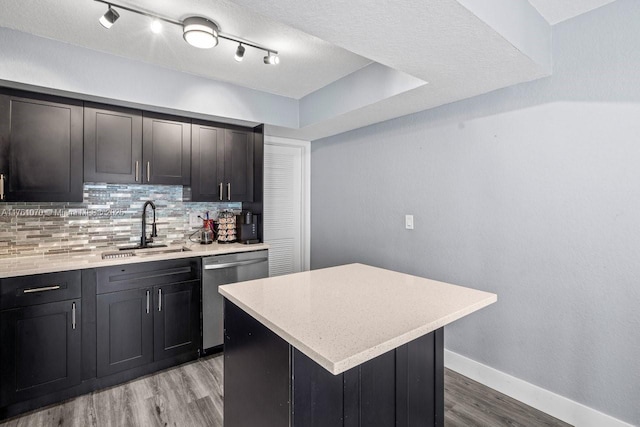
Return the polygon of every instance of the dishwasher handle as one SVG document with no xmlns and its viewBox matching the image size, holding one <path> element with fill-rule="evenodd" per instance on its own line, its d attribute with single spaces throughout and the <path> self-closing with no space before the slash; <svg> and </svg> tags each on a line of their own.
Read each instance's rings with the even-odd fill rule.
<svg viewBox="0 0 640 427">
<path fill-rule="evenodd" d="M 268 258 L 260 258 L 258 259 L 249 260 L 243 261 L 233 261 L 226 263 L 215 264 L 205 265 L 203 270 L 213 270 L 217 269 L 230 268 L 238 266 L 243 266 L 247 265 L 256 264 L 268 261 Z"/>
</svg>

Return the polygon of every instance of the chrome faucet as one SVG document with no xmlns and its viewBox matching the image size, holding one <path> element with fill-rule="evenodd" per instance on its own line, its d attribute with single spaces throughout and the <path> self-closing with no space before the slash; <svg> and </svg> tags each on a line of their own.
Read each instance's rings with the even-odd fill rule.
<svg viewBox="0 0 640 427">
<path fill-rule="evenodd" d="M 142 226 L 141 235 L 140 248 L 144 248 L 148 247 L 148 244 L 153 242 L 153 237 L 157 237 L 156 214 L 156 208 L 155 204 L 151 201 L 146 201 L 143 206 L 142 213 Z M 146 232 L 147 223 L 146 218 L 146 209 L 149 204 L 152 208 L 153 212 L 153 219 L 151 235 L 147 239 Z"/>
</svg>

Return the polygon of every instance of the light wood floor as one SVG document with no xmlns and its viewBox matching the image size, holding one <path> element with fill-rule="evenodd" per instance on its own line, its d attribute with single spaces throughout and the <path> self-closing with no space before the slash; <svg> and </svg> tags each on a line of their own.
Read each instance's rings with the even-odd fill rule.
<svg viewBox="0 0 640 427">
<path fill-rule="evenodd" d="M 219 355 L 202 359 L 117 386 L 82 396 L 0 423 L 0 427 L 40 427 L 44 426 L 105 427 L 140 426 L 221 427 L 223 408 L 222 367 L 223 357 Z M 445 427 L 554 426 L 569 426 L 564 423 L 454 372 L 446 369 L 445 380 Z"/>
</svg>

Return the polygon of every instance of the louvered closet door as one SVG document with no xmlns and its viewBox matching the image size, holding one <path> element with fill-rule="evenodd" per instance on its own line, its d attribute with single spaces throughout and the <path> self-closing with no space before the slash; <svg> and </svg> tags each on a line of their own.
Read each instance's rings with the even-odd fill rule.
<svg viewBox="0 0 640 427">
<path fill-rule="evenodd" d="M 264 145 L 264 240 L 271 246 L 269 252 L 269 271 L 271 276 L 293 273 L 302 271 L 303 266 L 302 257 L 302 244 L 303 234 L 302 229 L 303 199 L 302 195 L 303 165 L 303 148 L 294 146 Z"/>
</svg>

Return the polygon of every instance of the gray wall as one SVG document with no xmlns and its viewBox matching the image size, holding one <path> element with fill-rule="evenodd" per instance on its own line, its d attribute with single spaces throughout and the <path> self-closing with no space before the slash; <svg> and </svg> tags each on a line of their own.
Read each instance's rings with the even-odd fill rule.
<svg viewBox="0 0 640 427">
<path fill-rule="evenodd" d="M 621 0 L 554 27 L 554 76 L 435 109 L 312 142 L 312 218 L 311 257 L 312 269 L 351 262 L 361 262 L 498 293 L 499 303 L 446 327 L 446 348 L 625 421 L 640 424 L 640 150 L 640 1 Z M 415 215 L 415 231 L 404 230 L 404 214 Z"/>
</svg>

